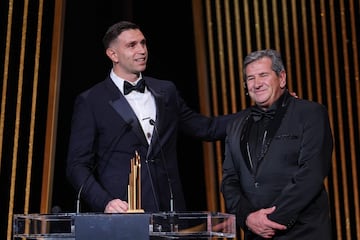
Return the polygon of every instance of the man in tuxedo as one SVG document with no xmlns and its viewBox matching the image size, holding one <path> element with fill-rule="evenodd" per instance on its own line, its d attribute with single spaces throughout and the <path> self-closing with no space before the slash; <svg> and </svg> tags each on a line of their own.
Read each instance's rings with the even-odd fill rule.
<svg viewBox="0 0 360 240">
<path fill-rule="evenodd" d="M 171 210 L 178 211 L 186 210 L 178 168 L 176 147 L 178 129 L 186 134 L 203 140 L 212 141 L 225 138 L 227 123 L 236 116 L 230 115 L 213 118 L 207 117 L 195 112 L 188 107 L 177 91 L 176 87 L 172 82 L 157 79 L 143 75 L 148 59 L 148 52 L 145 38 L 138 25 L 130 22 L 123 21 L 110 26 L 103 39 L 106 54 L 113 63 L 112 70 L 107 78 L 79 95 L 76 99 L 73 113 L 67 164 L 67 176 L 81 198 L 85 200 L 93 211 L 111 213 L 128 212 L 128 190 L 130 167 L 130 162 L 135 156 L 135 152 L 139 153 L 141 168 L 142 209 L 148 212 L 167 211 Z"/>
<path fill-rule="evenodd" d="M 289 94 L 286 88 L 286 72 L 280 54 L 273 50 L 261 50 L 250 53 L 244 60 L 244 77 L 249 96 L 257 104 L 241 112 L 241 116 L 228 125 L 225 146 L 225 157 L 223 165 L 222 191 L 228 212 L 236 214 L 237 224 L 244 230 L 246 239 L 275 239 L 308 240 L 331 239 L 330 216 L 327 193 L 323 182 L 330 170 L 333 143 L 327 110 L 324 106 L 314 102 L 295 98 Z"/>
</svg>

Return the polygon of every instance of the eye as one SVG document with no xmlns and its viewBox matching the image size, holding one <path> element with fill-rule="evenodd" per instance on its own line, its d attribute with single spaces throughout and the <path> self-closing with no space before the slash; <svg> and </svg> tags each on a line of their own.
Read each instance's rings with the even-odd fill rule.
<svg viewBox="0 0 360 240">
<path fill-rule="evenodd" d="M 254 80 L 256 78 L 253 76 L 248 76 L 246 80 L 248 82 Z"/>
</svg>

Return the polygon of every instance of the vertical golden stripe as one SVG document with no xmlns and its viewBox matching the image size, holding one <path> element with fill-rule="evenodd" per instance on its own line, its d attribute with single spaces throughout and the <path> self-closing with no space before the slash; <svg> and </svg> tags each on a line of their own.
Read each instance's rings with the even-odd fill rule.
<svg viewBox="0 0 360 240">
<path fill-rule="evenodd" d="M 335 150 L 334 150 L 332 162 L 332 179 L 333 185 L 331 186 L 333 189 L 333 196 L 335 216 L 332 216 L 332 219 L 335 219 L 336 224 L 335 226 L 337 230 L 338 236 L 341 230 L 340 211 L 339 186 L 338 180 L 337 163 L 335 159 Z M 317 95 L 319 99 L 319 102 L 325 104 L 323 99 L 321 76 L 319 69 L 320 69 L 320 58 L 318 48 L 314 46 L 314 62 L 315 74 L 317 90 Z M 318 13 L 316 11 L 315 1 L 311 1 L 311 17 L 312 25 L 313 45 L 318 46 L 321 44 L 318 38 L 317 28 L 318 29 L 316 17 L 317 18 Z M 334 133 L 333 115 L 331 105 L 332 102 L 330 96 L 328 96 L 327 101 L 327 108 L 329 112 L 329 116 L 332 128 Z M 320 14 L 323 17 L 320 19 L 324 19 L 322 12 L 326 10 L 322 9 Z M 325 78 L 331 81 L 328 77 L 330 76 L 325 76 Z M 320 24 L 321 26 L 321 21 Z"/>
<path fill-rule="evenodd" d="M 47 113 L 46 132 L 46 137 L 44 153 L 42 183 L 41 196 L 40 213 L 48 213 L 50 209 L 49 205 L 52 200 L 52 191 L 55 151 L 57 131 L 58 107 L 60 87 L 61 64 L 62 50 L 62 45 L 64 22 L 65 1 L 59 0 L 55 0 L 54 8 L 53 29 L 52 37 L 51 62 L 49 81 L 49 89 Z"/>
<path fill-rule="evenodd" d="M 316 85 L 317 89 L 316 94 L 320 103 L 323 103 L 322 93 L 321 89 L 322 83 L 321 83 L 320 64 L 320 59 L 318 49 L 318 48 L 314 46 L 319 46 L 319 42 L 317 30 L 318 28 L 316 18 L 318 14 L 316 11 L 315 1 L 311 1 L 310 4 L 311 4 L 310 8 L 311 12 L 311 21 L 312 37 L 313 35 L 312 41 L 314 48 L 313 56 L 314 69 Z"/>
<path fill-rule="evenodd" d="M 353 60 L 354 74 L 355 90 L 356 88 L 355 95 L 357 100 L 355 102 L 357 105 L 357 113 L 355 110 L 355 114 L 357 114 L 357 120 L 358 118 L 357 126 L 360 126 L 360 115 L 359 117 L 360 109 L 360 87 L 359 66 L 358 57 L 359 50 L 357 46 L 357 42 L 360 42 L 360 39 L 357 39 L 356 30 L 356 22 L 354 2 L 356 0 L 350 0 L 350 5 L 349 9 L 350 13 L 350 25 L 352 40 L 351 38 L 351 43 L 353 55 Z M 359 186 L 358 184 L 359 174 L 356 170 L 360 168 L 353 167 L 353 181 L 354 185 L 353 189 L 354 193 L 355 215 L 356 233 L 357 239 L 360 239 L 360 214 Z M 353 158 L 352 165 L 356 164 L 356 160 L 357 159 Z M 360 137 L 360 130 L 358 134 Z M 359 16 L 357 16 L 358 21 Z"/>
<path fill-rule="evenodd" d="M 206 38 L 204 30 L 204 18 L 202 8 L 202 0 L 192 0 L 192 6 L 194 22 L 194 35 L 196 55 L 197 75 L 199 90 L 199 95 L 200 109 L 201 113 L 207 115 L 211 115 L 210 105 L 208 73 L 208 69 L 205 44 Z M 209 211 L 219 211 L 215 200 L 218 195 L 217 188 L 217 180 L 215 176 L 215 166 L 214 151 L 213 144 L 209 142 L 203 142 L 203 156 L 205 160 L 204 163 L 204 171 L 207 206 Z"/>
<path fill-rule="evenodd" d="M 6 41 L 5 49 L 4 72 L 3 79 L 2 98 L 1 102 L 0 131 L 0 173 L 1 171 L 2 148 L 3 144 L 3 136 L 5 113 L 6 100 L 7 86 L 8 79 L 9 61 L 10 52 L 11 34 L 12 25 L 13 7 L 13 0 L 10 0 L 9 3 L 8 14 L 8 18 Z M 9 199 L 8 219 L 12 219 L 13 208 L 14 202 L 13 204 L 13 199 Z M 7 236 L 9 237 L 6 239 L 10 239 L 11 234 L 11 230 L 10 226 L 12 226 L 12 221 L 8 221 Z M 14 188 L 13 185 L 16 182 L 12 181 L 10 186 L 10 190 Z"/>
<path fill-rule="evenodd" d="M 360 65 L 358 61 L 359 57 L 359 51 L 357 43 L 359 43 L 360 41 L 357 37 L 360 37 L 356 32 L 356 27 L 358 23 L 356 20 L 359 20 L 359 15 L 356 15 L 355 10 L 354 1 L 357 1 L 355 0 L 351 0 L 350 3 L 350 13 L 351 23 L 350 21 L 352 40 L 351 38 L 351 43 L 353 55 L 353 59 L 354 63 L 353 65 L 354 69 L 354 78 L 356 93 L 357 113 L 357 117 L 358 121 L 357 126 L 360 126 L 360 115 L 359 117 L 360 109 L 360 75 L 359 71 Z M 358 224 L 358 229 L 357 233 L 360 234 L 360 220 L 359 216 L 360 212 L 359 210 L 357 214 Z M 358 0 L 358 3 L 359 7 L 358 12 L 360 12 L 360 1 Z M 360 128 L 358 134 L 360 135 Z M 360 236 L 357 238 L 360 239 Z M 359 203 L 359 201 L 356 202 Z"/>
<path fill-rule="evenodd" d="M 327 99 L 328 104 L 327 104 L 329 112 L 331 124 L 334 130 L 335 130 L 334 122 L 333 120 L 334 116 L 333 109 L 331 106 L 336 106 L 333 103 L 331 98 L 332 94 L 331 85 L 332 87 L 332 79 L 329 60 L 330 56 L 328 55 L 329 51 L 328 36 L 327 30 L 326 11 L 324 0 L 322 0 L 320 4 L 321 6 L 321 20 L 322 28 L 321 26 L 323 38 L 322 37 L 323 51 L 324 56 L 323 56 L 325 71 L 325 79 L 327 80 L 326 89 L 327 96 L 329 96 Z M 336 158 L 334 156 L 336 156 L 336 148 L 334 148 L 333 159 L 332 166 L 333 172 L 333 176 L 336 176 L 336 173 L 338 170 Z M 339 218 L 337 216 L 336 225 L 338 230 L 337 233 L 337 238 L 335 239 L 341 239 L 341 228 L 340 215 Z M 339 139 L 339 144 L 334 138 L 334 145 L 338 145 L 337 144 L 341 145 L 341 141 L 343 141 L 343 139 Z M 336 212 L 339 213 L 341 212 Z"/>
<path fill-rule="evenodd" d="M 206 12 L 207 20 L 208 40 L 208 44 L 209 48 L 208 53 L 209 53 L 210 73 L 210 78 L 212 95 L 213 103 L 214 104 L 213 109 L 214 115 L 218 115 L 219 113 L 217 90 L 216 73 L 216 69 L 214 60 L 215 58 L 214 52 L 215 52 L 213 39 L 215 39 L 215 37 L 212 29 L 213 27 L 213 22 L 211 16 L 212 16 L 211 5 L 211 0 L 206 0 Z"/>
<path fill-rule="evenodd" d="M 310 55 L 309 44 L 310 40 L 308 34 L 309 29 L 308 28 L 308 21 L 306 11 L 307 7 L 305 1 L 301 1 L 301 14 L 302 24 L 304 28 L 302 32 L 304 36 L 303 39 L 299 39 L 303 44 L 304 48 L 305 62 L 305 80 L 307 84 L 307 88 L 308 90 L 307 92 L 310 100 L 313 100 L 313 93 L 312 89 L 315 82 L 312 81 L 311 73 L 313 72 L 311 65 Z M 300 82 L 303 81 L 303 78 L 299 79 L 296 80 Z"/>
<path fill-rule="evenodd" d="M 224 0 L 225 6 L 225 19 L 226 37 L 228 57 L 228 65 L 227 69 L 229 74 L 229 79 L 228 77 L 229 82 L 230 100 L 230 106 L 227 104 L 225 113 L 229 113 L 228 109 L 231 109 L 231 113 L 236 111 L 236 93 L 234 71 L 235 70 L 233 62 L 234 57 L 233 52 L 232 34 L 231 27 L 232 23 L 230 17 L 230 13 L 229 0 Z"/>
<path fill-rule="evenodd" d="M 32 167 L 33 157 L 34 133 L 36 117 L 36 106 L 37 98 L 38 80 L 39 64 L 40 54 L 41 32 L 42 26 L 43 0 L 39 0 L 38 18 L 37 35 L 36 40 L 35 59 L 34 72 L 33 83 L 32 98 L 31 115 L 30 124 L 28 157 L 27 174 L 26 180 L 25 199 L 24 213 L 26 214 L 29 212 L 30 192 Z"/>
<path fill-rule="evenodd" d="M 13 0 L 9 0 L 8 14 L 7 23 L 7 31 L 6 35 L 5 52 L 4 66 L 3 75 L 2 96 L 1 103 L 0 124 L 0 171 L 1 173 L 2 152 L 3 140 L 4 132 L 3 134 L 4 129 L 5 113 L 6 105 L 7 85 L 8 81 L 9 59 L 10 54 L 11 32 L 12 27 L 13 5 Z"/>
<path fill-rule="evenodd" d="M 349 132 L 349 150 L 351 158 L 351 162 L 353 190 L 355 210 L 355 216 L 358 220 L 360 211 L 359 206 L 359 201 L 358 203 L 359 198 L 357 190 L 358 190 L 357 171 L 357 167 L 356 150 L 357 146 L 355 146 L 354 125 L 354 120 L 353 122 L 354 117 L 351 111 L 347 111 L 348 115 L 347 120 L 348 118 Z M 345 11 L 344 0 L 340 0 L 340 10 L 341 30 L 342 30 L 341 34 L 343 47 L 342 47 L 344 59 L 344 66 L 350 66 L 349 59 L 349 55 L 347 46 L 348 38 L 345 15 Z M 340 99 L 346 99 L 347 109 L 353 109 L 353 103 L 351 93 L 351 88 L 349 67 L 345 67 L 344 71 L 345 73 L 345 82 L 346 96 Z M 359 102 L 355 102 L 355 104 L 359 104 Z M 357 234 L 358 236 L 360 234 L 358 231 Z M 354 227 L 358 227 L 358 224 Z M 349 235 L 351 230 L 349 229 Z M 340 78 L 338 80 L 340 83 Z"/>
<path fill-rule="evenodd" d="M 288 13 L 287 4 L 286 0 L 282 0 L 282 4 L 283 24 L 283 29 L 285 41 L 285 52 L 281 52 L 282 56 L 286 56 L 286 61 L 285 65 L 288 78 L 293 76 L 292 72 L 291 55 L 290 47 L 289 30 L 288 16 L 287 13 Z M 287 81 L 287 82 L 288 87 L 291 91 L 293 88 L 292 84 L 294 80 L 292 78 L 291 81 Z M 301 96 L 301 93 L 300 95 L 297 89 L 297 95 Z"/>
<path fill-rule="evenodd" d="M 255 25 L 255 30 L 254 28 L 256 35 L 256 39 L 255 39 L 257 51 L 258 50 L 262 48 L 261 43 L 261 33 L 262 31 L 260 21 L 260 13 L 258 0 L 253 0 L 254 10 L 253 15 L 254 13 Z"/>
<path fill-rule="evenodd" d="M 214 59 L 215 61 L 215 56 L 214 41 L 215 37 L 213 31 L 213 22 L 211 16 L 212 16 L 211 5 L 211 0 L 206 0 L 206 23 L 207 21 L 208 43 L 209 48 L 208 51 L 209 55 L 210 71 L 210 78 L 211 90 L 211 94 L 213 101 L 213 113 L 216 117 L 219 114 L 218 99 L 217 93 L 216 70 L 215 64 Z M 212 165 L 211 168 L 211 174 L 214 175 L 216 170 Z M 215 202 L 213 194 L 212 197 L 212 202 L 214 208 L 216 204 Z M 214 189 L 211 190 L 214 191 Z"/>
<path fill-rule="evenodd" d="M 274 30 L 274 35 L 279 37 L 275 37 L 275 49 L 278 51 L 280 51 L 281 47 L 280 46 L 280 40 L 279 35 L 280 37 L 279 22 L 279 16 L 277 8 L 278 8 L 277 4 L 278 0 L 273 0 L 272 3 L 272 8 L 273 16 L 276 16 L 273 18 Z"/>
<path fill-rule="evenodd" d="M 238 69 L 239 74 L 238 78 L 241 82 L 240 83 L 240 88 L 238 91 L 240 94 L 240 103 L 236 103 L 240 105 L 240 109 L 242 109 L 246 107 L 246 97 L 244 89 L 244 85 L 243 72 L 243 67 L 242 65 L 244 56 L 242 48 L 243 43 L 242 39 L 241 30 L 243 28 L 243 24 L 241 22 L 240 14 L 239 9 L 240 11 L 240 6 L 238 1 L 234 1 L 234 5 L 235 11 L 234 15 L 235 19 L 235 30 L 236 38 L 235 36 L 236 46 L 237 51 L 236 55 L 238 59 Z"/>
<path fill-rule="evenodd" d="M 214 106 L 213 107 L 213 111 L 215 116 L 219 115 L 219 111 L 218 102 L 219 100 L 217 94 L 217 79 L 216 68 L 214 60 L 215 59 L 214 55 L 215 51 L 213 39 L 212 38 L 216 39 L 216 37 L 213 33 L 212 29 L 212 25 L 213 23 L 211 17 L 212 15 L 210 9 L 211 9 L 211 5 L 210 0 L 207 0 L 207 5 L 206 3 L 207 11 L 207 17 L 208 27 L 209 37 L 208 41 L 209 45 L 210 69 L 210 73 L 211 80 L 210 78 L 212 89 L 212 96 L 214 101 L 213 102 Z M 221 161 L 218 159 L 222 159 L 222 157 L 221 146 L 219 142 L 216 142 L 215 144 L 216 162 L 218 166 L 218 161 Z M 222 55 L 220 51 L 219 53 L 220 57 Z M 215 170 L 219 171 L 219 168 Z M 217 11 L 217 9 L 214 10 Z"/>
<path fill-rule="evenodd" d="M 225 65 L 225 56 L 224 41 L 222 36 L 223 33 L 221 9 L 221 4 L 222 0 L 216 0 L 215 4 L 216 22 L 218 32 L 217 37 L 218 42 L 219 66 L 220 83 L 221 87 L 220 86 L 221 92 L 221 101 L 220 99 L 218 100 L 222 102 L 223 113 L 226 114 L 227 112 L 227 106 L 228 104 L 227 99 L 226 76 L 225 72 L 226 68 Z M 222 181 L 219 178 L 220 178 L 222 169 L 222 154 L 220 145 L 216 142 L 216 155 L 217 153 L 216 162 L 216 168 L 217 172 L 216 175 L 218 176 L 218 181 Z M 219 168 L 220 165 L 220 170 Z"/>
<path fill-rule="evenodd" d="M 246 36 L 245 34 L 246 40 L 246 47 L 247 53 L 244 54 L 246 55 L 252 51 L 252 42 L 251 33 L 250 18 L 250 14 L 249 10 L 248 1 L 246 0 L 244 2 L 244 12 L 243 10 L 245 17 L 245 28 Z"/>
<path fill-rule="evenodd" d="M 265 44 L 265 48 L 271 48 L 270 41 L 270 32 L 269 21 L 270 23 L 269 16 L 269 12 L 268 5 L 269 1 L 268 0 L 264 0 L 262 1 L 263 11 L 262 11 L 264 18 L 264 28 L 263 33 L 264 31 Z M 263 48 L 262 46 L 261 48 Z"/>
<path fill-rule="evenodd" d="M 340 81 L 340 76 L 339 63 L 338 61 L 339 57 L 337 45 L 337 38 L 338 34 L 336 30 L 336 16 L 334 12 L 335 11 L 334 0 L 331 0 L 329 4 L 330 10 L 330 29 L 332 29 L 331 33 L 331 37 L 333 45 L 332 50 L 333 48 L 333 56 L 329 57 L 334 61 L 332 65 L 334 70 L 336 96 L 340 97 L 341 100 L 341 93 L 340 88 L 341 90 Z M 339 124 L 338 123 L 339 128 L 340 150 L 340 159 L 346 159 L 345 141 L 345 137 L 343 120 L 342 111 L 343 113 L 342 105 L 342 101 L 338 100 L 336 104 L 338 111 L 337 110 L 338 115 L 337 116 Z M 348 239 L 351 239 L 350 211 L 349 206 L 349 196 L 348 187 L 343 187 L 344 193 L 343 199 L 344 203 L 345 220 L 346 218 L 345 225 L 346 235 Z M 342 181 L 342 186 L 348 186 L 346 161 L 341 161 Z"/>
<path fill-rule="evenodd" d="M 296 77 L 297 88 L 296 91 L 299 95 L 303 96 L 302 80 L 302 76 L 301 72 L 302 68 L 301 69 L 301 64 L 300 52 L 299 41 L 301 41 L 300 37 L 299 36 L 299 32 L 300 30 L 298 26 L 297 15 L 296 1 L 291 1 L 290 0 L 292 21 L 293 23 L 292 27 L 294 35 L 293 45 L 295 57 L 295 63 L 297 63 L 295 67 Z"/>
<path fill-rule="evenodd" d="M 215 4 L 216 8 L 215 10 L 216 14 L 217 26 L 218 33 L 217 36 L 219 48 L 219 66 L 220 74 L 221 92 L 222 102 L 224 113 L 226 113 L 226 106 L 228 105 L 227 100 L 226 76 L 225 71 L 225 56 L 224 41 L 222 33 L 223 33 L 222 20 L 221 10 L 221 6 L 220 1 L 222 2 L 222 0 L 217 0 L 216 0 Z"/>
<path fill-rule="evenodd" d="M 28 12 L 28 0 L 24 0 L 24 8 L 22 28 L 20 57 L 19 68 L 18 89 L 16 109 L 16 114 L 14 134 L 13 160 L 12 164 L 10 193 L 9 200 L 8 228 L 8 239 L 10 240 L 11 238 L 12 221 L 13 215 L 13 207 L 15 192 L 16 173 L 17 163 L 18 144 L 19 138 L 21 113 L 22 93 L 23 81 L 24 61 L 25 57 L 26 41 L 27 22 Z"/>
</svg>

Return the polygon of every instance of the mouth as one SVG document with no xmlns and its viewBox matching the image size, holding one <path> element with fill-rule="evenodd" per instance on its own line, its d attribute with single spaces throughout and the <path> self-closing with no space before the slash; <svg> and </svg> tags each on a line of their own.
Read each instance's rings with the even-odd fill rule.
<svg viewBox="0 0 360 240">
<path fill-rule="evenodd" d="M 139 59 L 135 59 L 135 62 L 144 64 L 145 62 L 146 64 L 146 58 L 137 58 Z"/>
</svg>

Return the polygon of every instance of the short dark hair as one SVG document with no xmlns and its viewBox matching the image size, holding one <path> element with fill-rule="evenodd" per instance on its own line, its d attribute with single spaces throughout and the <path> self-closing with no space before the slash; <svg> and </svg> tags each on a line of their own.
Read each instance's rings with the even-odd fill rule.
<svg viewBox="0 0 360 240">
<path fill-rule="evenodd" d="M 131 29 L 140 29 L 140 27 L 136 24 L 132 22 L 126 21 L 121 21 L 117 23 L 116 23 L 109 27 L 104 36 L 102 40 L 105 50 L 108 48 L 111 43 L 112 42 L 124 31 Z"/>
</svg>

